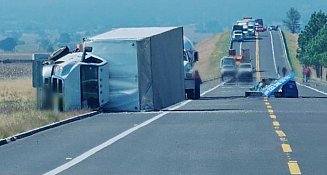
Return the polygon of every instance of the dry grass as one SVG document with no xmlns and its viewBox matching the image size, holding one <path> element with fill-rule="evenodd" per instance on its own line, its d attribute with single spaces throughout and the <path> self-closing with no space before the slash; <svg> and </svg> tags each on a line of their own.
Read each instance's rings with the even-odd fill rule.
<svg viewBox="0 0 327 175">
<path fill-rule="evenodd" d="M 298 77 L 302 77 L 302 67 L 300 62 L 296 57 L 297 51 L 296 53 L 298 46 L 298 34 L 293 34 L 289 32 L 284 32 L 285 39 L 286 41 L 286 46 L 288 51 L 291 67 L 292 65 L 293 70 L 296 74 Z"/>
<path fill-rule="evenodd" d="M 219 33 L 213 37 L 210 38 L 201 42 L 197 45 L 197 48 L 199 52 L 200 58 L 199 62 L 196 65 L 196 69 L 198 69 L 201 76 L 203 80 L 208 80 L 220 77 L 219 72 L 219 62 L 222 57 L 227 54 L 229 48 L 230 38 L 229 31 L 225 31 L 227 32 Z"/>
<path fill-rule="evenodd" d="M 32 75 L 32 64 L 30 63 L 22 63 L 8 64 L 4 64 L 0 63 L 0 80 L 3 79 L 16 79 L 22 77 L 31 77 Z"/>
<path fill-rule="evenodd" d="M 0 80 L 0 139 L 10 136 L 48 124 L 62 120 L 71 117 L 75 115 L 80 114 L 87 112 L 88 111 L 77 111 L 66 113 L 55 113 L 51 111 L 40 111 L 36 110 L 35 105 L 35 91 L 32 87 L 32 82 L 31 78 L 18 78 L 20 79 L 8 80 Z"/>
</svg>

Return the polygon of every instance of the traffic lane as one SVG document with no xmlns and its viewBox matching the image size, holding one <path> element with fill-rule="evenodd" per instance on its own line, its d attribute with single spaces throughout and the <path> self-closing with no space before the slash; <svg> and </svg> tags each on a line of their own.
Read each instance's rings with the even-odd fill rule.
<svg viewBox="0 0 327 175">
<path fill-rule="evenodd" d="M 288 67 L 286 63 L 287 57 L 286 59 L 283 45 L 283 40 L 282 42 L 281 37 L 279 31 L 271 31 L 272 39 L 274 46 L 274 53 L 276 62 L 276 66 L 279 67 L 279 72 L 281 76 L 282 74 L 282 68 L 284 67 L 288 69 Z M 289 69 L 288 71 L 290 71 Z"/>
<path fill-rule="evenodd" d="M 326 165 L 327 161 L 327 135 L 326 137 L 327 129 L 326 125 L 327 110 L 326 106 L 327 102 L 327 99 L 309 98 L 311 99 L 272 99 L 270 100 L 275 111 L 277 118 L 280 123 L 282 129 L 285 133 L 287 137 L 288 141 L 292 148 L 292 157 L 297 160 L 299 165 L 301 169 L 302 174 L 309 174 L 322 175 L 326 174 L 327 169 Z"/>
<path fill-rule="evenodd" d="M 216 89 L 214 89 L 208 93 L 207 93 L 199 98 L 201 99 L 191 101 L 186 105 L 179 108 L 175 110 L 182 111 L 204 111 L 233 110 L 237 110 L 244 109 L 244 105 L 240 104 L 242 103 L 249 104 L 251 103 L 247 101 L 245 97 L 245 91 L 248 90 L 252 83 L 247 83 L 241 84 L 243 83 L 234 82 L 236 83 L 222 84 L 218 85 Z M 250 101 L 259 101 L 260 107 L 264 107 L 260 102 L 261 98 L 252 98 L 254 99 L 250 99 Z M 253 109 L 253 106 L 249 105 L 247 105 L 247 110 Z"/>
<path fill-rule="evenodd" d="M 256 39 L 250 39 L 252 40 L 247 40 L 243 42 L 242 47 L 244 49 L 249 49 L 250 55 L 251 63 L 253 66 L 254 68 L 256 64 L 255 62 L 256 50 Z"/>
<path fill-rule="evenodd" d="M 64 172 L 61 174 L 218 174 L 288 174 L 287 161 L 286 157 L 281 153 L 280 148 L 279 140 L 274 133 L 266 112 L 259 113 L 257 112 L 229 111 L 225 112 L 182 113 L 178 112 L 169 114 L 142 129 L 135 132 L 124 139 L 114 144 Z"/>
<path fill-rule="evenodd" d="M 320 92 L 320 94 L 324 94 L 327 95 L 327 85 L 326 83 L 322 83 L 314 81 L 310 80 L 312 81 L 310 81 L 306 83 L 302 83 L 302 82 L 297 85 L 300 86 L 306 89 L 311 91 Z"/>
<path fill-rule="evenodd" d="M 327 92 L 319 91 L 321 92 L 315 91 L 318 89 L 312 90 L 314 89 L 309 89 L 312 87 L 301 85 L 303 84 L 297 84 L 298 91 L 299 95 L 299 97 L 307 98 L 318 97 L 325 97 L 326 99 L 327 95 Z"/>
<path fill-rule="evenodd" d="M 280 75 L 281 73 L 283 67 L 284 67 L 288 68 L 287 57 L 286 59 L 285 55 L 282 38 L 281 39 L 280 32 L 278 31 L 271 31 L 274 45 L 274 51 L 276 60 L 276 64 L 280 69 Z M 303 87 L 307 86 L 307 88 L 305 89 L 313 88 L 323 92 L 326 94 L 327 94 L 327 84 L 323 83 L 316 83 L 316 81 L 310 81 L 312 82 L 302 84 L 304 85 Z M 297 75 L 300 77 L 303 75 Z M 288 71 L 290 71 L 289 69 Z"/>
<path fill-rule="evenodd" d="M 270 36 L 268 32 L 260 32 L 259 35 L 259 41 L 258 39 L 259 45 L 259 50 L 260 68 L 260 74 L 261 78 L 275 78 L 277 77 L 274 65 L 273 56 L 272 52 L 271 41 Z"/>
<path fill-rule="evenodd" d="M 102 143 L 107 140 L 132 127 L 137 124 L 141 123 L 158 114 L 156 113 L 130 113 L 132 114 L 123 113 L 121 114 L 101 114 L 79 121 L 68 124 L 52 129 L 47 130 L 29 137 L 24 138 L 0 147 L 0 166 L 1 174 L 41 174 L 64 163 L 97 145 Z"/>
<path fill-rule="evenodd" d="M 208 81 L 203 82 L 200 86 L 200 90 L 201 94 L 208 90 L 209 90 L 214 87 L 220 83 L 221 83 L 220 80 L 220 78 L 218 78 Z"/>
</svg>

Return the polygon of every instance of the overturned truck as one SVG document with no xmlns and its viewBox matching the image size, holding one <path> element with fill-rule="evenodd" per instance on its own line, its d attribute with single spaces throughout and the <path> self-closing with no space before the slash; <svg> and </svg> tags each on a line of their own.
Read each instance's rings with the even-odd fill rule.
<svg viewBox="0 0 327 175">
<path fill-rule="evenodd" d="M 37 55 L 34 55 L 34 65 L 33 86 L 37 88 L 38 108 L 47 108 L 62 111 L 85 108 L 101 109 L 111 111 L 148 111 L 159 110 L 181 101 L 185 99 L 183 56 L 183 27 L 163 27 L 157 28 L 126 28 L 116 29 L 85 40 L 82 51 L 70 52 L 65 48 L 53 54 L 49 57 Z"/>
</svg>

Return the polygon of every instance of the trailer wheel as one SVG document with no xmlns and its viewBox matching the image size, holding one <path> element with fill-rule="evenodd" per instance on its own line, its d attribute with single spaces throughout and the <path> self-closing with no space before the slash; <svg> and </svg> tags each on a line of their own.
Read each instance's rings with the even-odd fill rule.
<svg viewBox="0 0 327 175">
<path fill-rule="evenodd" d="M 194 94 L 194 99 L 199 99 L 200 97 L 200 83 L 196 83 L 195 85 Z"/>
<path fill-rule="evenodd" d="M 187 89 L 186 92 L 187 99 L 194 99 L 195 93 L 194 94 L 194 89 Z"/>
</svg>

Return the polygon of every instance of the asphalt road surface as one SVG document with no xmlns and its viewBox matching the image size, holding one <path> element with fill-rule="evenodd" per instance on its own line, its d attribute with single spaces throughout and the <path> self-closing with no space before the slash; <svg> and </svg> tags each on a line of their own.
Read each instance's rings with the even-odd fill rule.
<svg viewBox="0 0 327 175">
<path fill-rule="evenodd" d="M 20 140 L 4 145 L 0 147 L 0 174 L 65 174 L 69 175 L 92 174 L 172 174 L 202 174 L 251 175 L 274 174 L 278 175 L 297 174 L 326 174 L 327 152 L 327 129 L 326 124 L 327 118 L 327 94 L 320 89 L 298 85 L 300 98 L 293 99 L 279 98 L 244 98 L 244 92 L 252 85 L 248 83 L 230 83 L 226 84 L 216 81 L 212 81 L 202 85 L 202 97 L 198 100 L 188 100 L 159 112 L 145 113 L 104 113 L 96 116 L 48 130 Z M 280 35 L 277 31 L 259 33 L 258 39 L 234 44 L 233 48 L 250 48 L 253 65 L 258 62 L 259 78 L 266 77 L 278 77 L 277 67 L 286 67 L 290 70 L 286 61 Z"/>
</svg>

